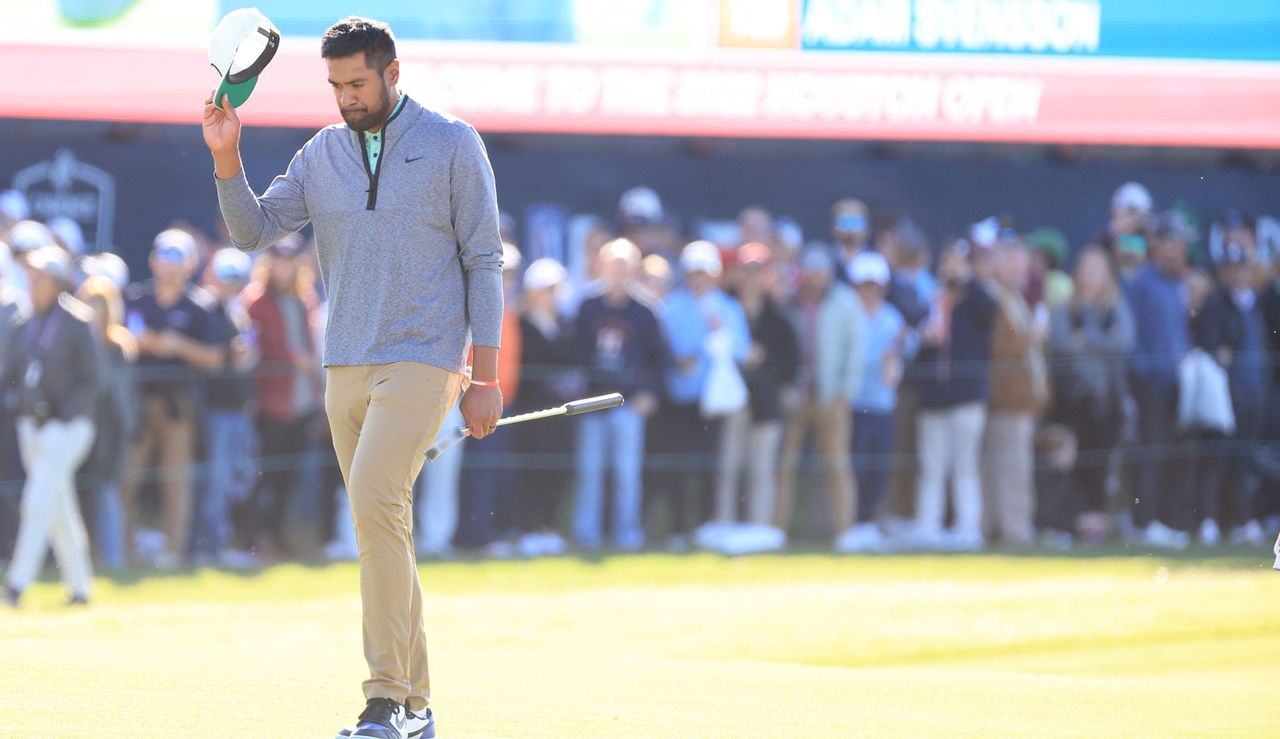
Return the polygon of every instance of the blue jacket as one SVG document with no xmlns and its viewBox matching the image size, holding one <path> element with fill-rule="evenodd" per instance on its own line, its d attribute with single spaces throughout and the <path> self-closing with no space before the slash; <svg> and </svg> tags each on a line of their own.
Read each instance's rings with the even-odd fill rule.
<svg viewBox="0 0 1280 739">
<path fill-rule="evenodd" d="M 733 341 L 733 359 L 740 364 L 746 360 L 750 345 L 750 335 L 747 321 L 739 302 L 718 290 L 712 290 L 699 299 L 685 288 L 679 288 L 668 295 L 663 304 L 662 317 L 674 365 L 668 370 L 666 386 L 669 398 L 676 404 L 687 405 L 699 402 L 709 366 L 703 343 L 710 330 L 707 317 L 715 316 L 720 324 L 729 330 Z M 679 365 L 689 358 L 696 361 L 691 370 L 682 370 Z"/>
<path fill-rule="evenodd" d="M 884 381 L 884 361 L 887 354 L 897 345 L 907 328 L 907 323 L 900 312 L 886 301 L 880 307 L 875 316 L 867 315 L 865 323 L 867 331 L 864 359 L 864 377 L 861 390 L 854 398 L 851 407 L 856 411 L 886 414 L 892 413 L 896 407 L 898 392 Z M 910 359 L 914 351 L 914 342 L 906 340 L 896 347 L 902 360 Z"/>
<path fill-rule="evenodd" d="M 1130 365 L 1131 373 L 1144 380 L 1171 384 L 1177 382 L 1178 365 L 1191 347 L 1188 306 L 1185 285 L 1180 278 L 1167 276 L 1149 263 L 1126 284 L 1126 292 L 1135 323 L 1136 341 Z"/>
</svg>

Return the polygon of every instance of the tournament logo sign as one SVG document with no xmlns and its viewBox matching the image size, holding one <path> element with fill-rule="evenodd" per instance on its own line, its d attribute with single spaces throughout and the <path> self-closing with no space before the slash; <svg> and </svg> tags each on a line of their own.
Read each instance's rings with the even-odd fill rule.
<svg viewBox="0 0 1280 739">
<path fill-rule="evenodd" d="M 13 179 L 12 187 L 25 195 L 29 201 L 33 218 L 45 222 L 60 216 L 68 217 L 78 223 L 85 237 L 86 252 L 108 251 L 112 249 L 112 231 L 115 201 L 115 179 L 103 170 L 78 160 L 69 148 L 60 148 L 52 159 L 29 166 L 17 172 Z"/>
</svg>

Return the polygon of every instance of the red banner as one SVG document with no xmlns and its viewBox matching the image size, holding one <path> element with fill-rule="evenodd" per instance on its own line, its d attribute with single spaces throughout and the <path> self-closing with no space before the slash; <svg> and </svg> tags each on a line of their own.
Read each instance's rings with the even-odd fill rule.
<svg viewBox="0 0 1280 739">
<path fill-rule="evenodd" d="M 735 50 L 678 53 L 639 49 L 620 51 L 563 46 L 411 43 L 401 49 L 402 87 L 421 101 L 451 111 L 485 131 L 703 136 L 1037 142 L 1280 148 L 1280 64 L 1102 59 L 1055 59 L 1002 56 L 873 54 Z M 0 48 L 0 64 L 15 81 L 0 98 L 0 116 L 197 124 L 203 99 L 217 82 L 201 48 L 6 45 Z M 318 127 L 338 120 L 316 41 L 286 41 L 242 113 L 249 125 Z"/>
</svg>

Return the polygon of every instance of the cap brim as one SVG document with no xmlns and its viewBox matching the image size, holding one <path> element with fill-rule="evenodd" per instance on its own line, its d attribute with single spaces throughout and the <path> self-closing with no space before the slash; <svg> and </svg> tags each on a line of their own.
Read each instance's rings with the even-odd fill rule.
<svg viewBox="0 0 1280 739">
<path fill-rule="evenodd" d="M 228 97 L 233 108 L 239 108 L 247 101 L 254 89 L 258 78 L 256 76 L 242 83 L 236 84 L 230 82 L 224 77 L 215 94 L 215 105 L 221 110 L 224 93 Z"/>
</svg>

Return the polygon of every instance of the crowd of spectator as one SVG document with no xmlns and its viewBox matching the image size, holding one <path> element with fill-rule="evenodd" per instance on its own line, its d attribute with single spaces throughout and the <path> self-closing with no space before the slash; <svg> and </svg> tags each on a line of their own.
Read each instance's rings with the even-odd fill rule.
<svg viewBox="0 0 1280 739">
<path fill-rule="evenodd" d="M 806 243 L 795 224 L 754 206 L 741 211 L 731 237 L 685 242 L 650 188 L 625 192 L 614 224 L 602 221 L 573 247 L 583 256 L 573 270 L 548 257 L 525 264 L 509 222 L 504 222 L 505 315 L 501 383 L 510 413 L 537 410 L 589 395 L 622 392 L 627 404 L 604 412 L 513 427 L 425 466 L 417 484 L 415 538 L 420 556 L 448 557 L 458 549 L 529 558 L 578 550 L 704 547 L 729 552 L 779 549 L 796 539 L 827 540 L 837 551 L 978 550 L 994 543 L 1065 548 L 1117 538 L 1155 548 L 1233 542 L 1259 546 L 1280 523 L 1280 409 L 1275 391 L 1280 363 L 1280 252 L 1260 246 L 1250 217 L 1224 213 L 1208 236 L 1185 208 L 1157 210 L 1144 186 L 1130 182 L 1117 189 L 1097 237 L 1075 248 L 1054 228 L 1021 229 L 1007 217 L 988 217 L 932 244 L 909 218 L 878 218 L 853 197 L 831 206 L 831 232 Z M 10 559 L 4 593 L 15 603 L 52 548 L 73 599 L 87 600 L 91 566 L 244 566 L 296 557 L 354 558 L 355 543 L 323 413 L 324 373 L 319 361 L 327 309 L 311 246 L 296 234 L 251 257 L 184 223 L 155 236 L 146 280 L 131 281 L 125 263 L 113 253 L 86 254 L 73 222 L 31 221 L 19 193 L 0 194 L 0 539 L 0 559 Z"/>
</svg>

